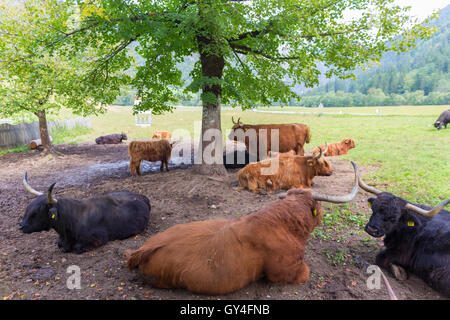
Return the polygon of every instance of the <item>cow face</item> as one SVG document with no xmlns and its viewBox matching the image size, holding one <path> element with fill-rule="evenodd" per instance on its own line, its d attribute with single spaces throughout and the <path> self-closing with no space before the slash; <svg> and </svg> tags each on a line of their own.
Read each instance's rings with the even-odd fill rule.
<svg viewBox="0 0 450 320">
<path fill-rule="evenodd" d="M 27 206 L 23 220 L 19 223 L 19 227 L 22 231 L 22 232 L 27 234 L 35 232 L 44 231 L 50 230 L 52 217 L 55 218 L 55 209 L 52 205 L 48 203 L 46 195 L 41 195 L 38 197 Z"/>
<path fill-rule="evenodd" d="M 434 124 L 434 125 L 439 131 L 442 127 L 442 123 L 440 121 L 436 121 Z"/>
<path fill-rule="evenodd" d="M 365 231 L 372 236 L 377 237 L 381 237 L 391 232 L 395 227 L 401 216 L 403 207 L 405 206 L 406 202 L 395 196 L 391 194 L 383 192 L 377 195 L 377 198 L 369 198 L 368 201 L 373 213 L 369 220 L 368 224 L 365 227 Z"/>
<path fill-rule="evenodd" d="M 121 136 L 121 140 L 127 140 L 127 135 L 124 133 L 122 133 Z"/>
<path fill-rule="evenodd" d="M 317 176 L 331 176 L 333 171 L 331 164 L 325 157 L 321 157 L 317 158 L 314 158 L 307 161 L 307 165 L 310 167 L 314 168 L 316 177 Z"/>
<path fill-rule="evenodd" d="M 349 148 L 353 148 L 355 147 L 355 143 L 353 139 L 344 139 L 344 141 L 343 141 L 348 148 L 351 149 Z"/>
</svg>

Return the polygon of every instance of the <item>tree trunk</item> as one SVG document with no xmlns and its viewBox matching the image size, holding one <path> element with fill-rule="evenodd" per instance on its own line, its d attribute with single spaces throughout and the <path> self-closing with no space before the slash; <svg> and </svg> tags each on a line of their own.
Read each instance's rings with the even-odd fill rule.
<svg viewBox="0 0 450 320">
<path fill-rule="evenodd" d="M 39 120 L 39 126 L 40 134 L 43 150 L 44 152 L 48 153 L 52 153 L 56 154 L 49 136 L 47 123 L 46 114 L 45 110 L 39 110 L 36 114 Z"/>
<path fill-rule="evenodd" d="M 202 128 L 198 151 L 202 153 L 196 155 L 201 158 L 203 163 L 194 165 L 194 171 L 201 174 L 210 175 L 214 174 L 226 176 L 227 172 L 223 164 L 217 163 L 211 165 L 211 161 L 205 163 L 205 156 L 211 155 L 217 160 L 223 161 L 223 143 L 221 127 L 221 97 L 222 89 L 220 84 L 208 85 L 204 84 L 202 90 L 202 100 L 203 104 L 202 117 Z M 203 52 L 203 45 L 207 45 L 210 41 L 204 38 L 199 38 L 199 49 L 202 68 L 202 75 L 205 77 L 222 79 L 223 71 L 225 63 L 223 56 L 218 56 Z M 204 134 L 210 129 L 214 129 L 220 133 L 220 139 L 211 138 L 209 141 L 203 141 Z M 214 151 L 205 153 L 205 149 L 211 148 L 210 144 L 214 144 Z M 213 104 L 207 97 L 212 97 L 211 93 L 215 96 L 216 100 Z"/>
</svg>

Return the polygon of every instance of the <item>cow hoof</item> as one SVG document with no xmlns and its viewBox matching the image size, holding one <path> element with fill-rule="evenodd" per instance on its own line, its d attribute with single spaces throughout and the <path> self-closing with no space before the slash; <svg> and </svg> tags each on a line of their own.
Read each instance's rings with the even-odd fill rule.
<svg viewBox="0 0 450 320">
<path fill-rule="evenodd" d="M 404 281 L 408 278 L 406 270 L 402 267 L 394 264 L 390 264 L 390 269 L 395 278 L 400 281 Z"/>
</svg>

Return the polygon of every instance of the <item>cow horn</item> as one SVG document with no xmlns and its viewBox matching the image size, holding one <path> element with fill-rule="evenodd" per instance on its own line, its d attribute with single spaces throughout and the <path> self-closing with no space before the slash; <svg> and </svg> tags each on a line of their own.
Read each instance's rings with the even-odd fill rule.
<svg viewBox="0 0 450 320">
<path fill-rule="evenodd" d="M 232 123 L 235 124 L 237 123 L 234 121 L 234 116 L 232 116 Z"/>
<path fill-rule="evenodd" d="M 362 179 L 360 176 L 358 182 L 361 188 L 366 191 L 374 194 L 377 195 L 383 192 L 379 190 L 366 184 Z"/>
<path fill-rule="evenodd" d="M 446 205 L 450 203 L 450 199 L 449 199 L 442 201 L 442 202 L 432 209 L 428 211 L 421 208 L 410 203 L 405 204 L 405 208 L 415 212 L 426 217 L 431 218 L 438 214 Z"/>
<path fill-rule="evenodd" d="M 47 192 L 47 200 L 49 204 L 55 204 L 57 203 L 57 199 L 52 195 L 52 191 L 56 183 L 56 182 L 52 184 L 49 188 Z"/>
<path fill-rule="evenodd" d="M 43 194 L 42 192 L 39 192 L 34 189 L 28 184 L 27 177 L 27 172 L 25 171 L 23 180 L 23 184 L 26 190 L 30 193 L 34 195 L 39 196 Z"/>
<path fill-rule="evenodd" d="M 344 203 L 352 201 L 355 197 L 358 192 L 358 183 L 359 173 L 358 166 L 352 160 L 352 164 L 354 171 L 355 169 L 355 183 L 354 183 L 352 191 L 348 194 L 344 196 L 333 196 L 325 195 L 317 193 L 313 193 L 312 196 L 314 200 L 329 202 L 338 203 Z"/>
<path fill-rule="evenodd" d="M 319 148 L 320 152 L 319 155 L 314 156 L 314 159 L 318 159 L 323 155 L 321 154 L 325 154 L 327 152 L 328 148 L 328 144 L 326 142 L 326 146 L 324 151 L 323 152 L 320 146 Z"/>
</svg>

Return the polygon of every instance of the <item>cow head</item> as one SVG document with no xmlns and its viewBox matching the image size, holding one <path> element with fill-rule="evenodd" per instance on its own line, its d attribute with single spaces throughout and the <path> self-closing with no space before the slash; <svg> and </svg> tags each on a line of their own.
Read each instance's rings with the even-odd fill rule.
<svg viewBox="0 0 450 320">
<path fill-rule="evenodd" d="M 307 166 L 312 168 L 313 169 L 316 176 L 329 176 L 332 174 L 333 170 L 331 164 L 323 155 L 327 152 L 328 148 L 328 144 L 327 143 L 324 152 L 319 146 L 320 153 L 307 160 Z"/>
<path fill-rule="evenodd" d="M 407 209 L 429 218 L 431 218 L 442 210 L 450 201 L 450 200 L 443 201 L 437 206 L 429 210 L 425 210 L 410 203 L 403 199 L 386 192 L 381 191 L 364 183 L 360 177 L 359 180 L 359 186 L 366 191 L 374 194 L 378 197 L 368 199 L 369 207 L 371 207 L 372 215 L 369 220 L 369 221 L 365 227 L 365 231 L 372 236 L 377 237 L 381 237 L 393 231 Z"/>
<path fill-rule="evenodd" d="M 435 128 L 438 128 L 436 129 L 441 130 L 442 126 L 442 124 L 439 120 L 434 123 Z"/>
<path fill-rule="evenodd" d="M 25 189 L 32 194 L 38 196 L 38 197 L 27 206 L 23 220 L 18 224 L 23 233 L 30 233 L 42 231 L 48 231 L 52 226 L 52 221 L 57 220 L 57 211 L 55 207 L 57 200 L 52 194 L 52 191 L 55 183 L 50 186 L 46 194 L 35 190 L 27 183 L 27 174 L 25 171 L 23 182 Z"/>
<path fill-rule="evenodd" d="M 126 134 L 122 132 L 121 135 L 121 140 L 127 140 L 127 135 Z"/>
<path fill-rule="evenodd" d="M 235 131 L 240 129 L 244 131 L 245 133 L 246 129 L 245 130 L 244 125 L 240 120 L 240 116 L 237 121 L 237 122 L 234 121 L 234 117 L 232 117 L 233 126 L 231 129 L 231 131 L 228 138 L 231 140 L 237 141 L 237 136 L 235 133 Z"/>
<path fill-rule="evenodd" d="M 348 148 L 349 149 L 353 148 L 355 147 L 355 143 L 353 139 L 345 139 L 342 141 Z"/>
</svg>

